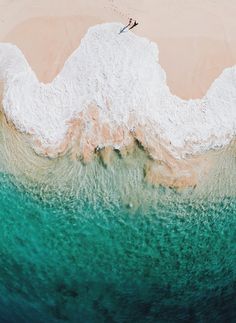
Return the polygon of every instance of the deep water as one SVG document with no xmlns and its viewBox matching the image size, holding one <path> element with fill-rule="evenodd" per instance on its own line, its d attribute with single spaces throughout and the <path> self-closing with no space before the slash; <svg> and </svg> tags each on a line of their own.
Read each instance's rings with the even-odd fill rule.
<svg viewBox="0 0 236 323">
<path fill-rule="evenodd" d="M 0 183 L 0 322 L 80 322 L 84 323 L 109 322 L 236 322 L 236 198 L 228 196 L 216 199 L 209 198 L 193 199 L 190 194 L 184 197 L 178 191 L 149 187 L 160 196 L 155 202 L 150 203 L 143 201 L 134 207 L 114 198 L 114 194 L 97 196 L 94 200 L 83 192 L 78 197 L 71 194 L 65 196 L 58 191 L 45 194 L 42 188 L 28 190 L 22 185 L 16 184 L 15 178 L 1 173 Z"/>
</svg>

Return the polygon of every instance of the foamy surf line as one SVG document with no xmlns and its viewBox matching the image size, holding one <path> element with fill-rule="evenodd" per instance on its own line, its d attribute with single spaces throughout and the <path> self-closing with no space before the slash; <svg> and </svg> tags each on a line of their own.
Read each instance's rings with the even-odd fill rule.
<svg viewBox="0 0 236 323">
<path fill-rule="evenodd" d="M 89 29 L 78 48 L 67 60 L 62 70 L 52 82 L 47 84 L 39 82 L 21 51 L 14 45 L 6 43 L 0 43 L 0 79 L 4 81 L 3 110 L 8 120 L 13 123 L 18 130 L 31 135 L 34 140 L 34 148 L 46 155 L 54 156 L 65 151 L 72 142 L 76 142 L 78 148 L 85 157 L 90 155 L 97 149 L 104 147 L 119 149 L 129 146 L 134 140 L 138 140 L 154 159 L 159 159 L 160 143 L 170 155 L 176 158 L 182 158 L 189 154 L 193 155 L 227 145 L 235 136 L 236 128 L 236 80 L 235 67 L 225 69 L 221 75 L 213 82 L 206 95 L 202 99 L 190 100 L 184 100 L 172 94 L 166 83 L 166 74 L 158 62 L 158 48 L 156 44 L 131 32 L 118 34 L 123 25 L 115 23 L 109 23 L 95 26 Z"/>
</svg>

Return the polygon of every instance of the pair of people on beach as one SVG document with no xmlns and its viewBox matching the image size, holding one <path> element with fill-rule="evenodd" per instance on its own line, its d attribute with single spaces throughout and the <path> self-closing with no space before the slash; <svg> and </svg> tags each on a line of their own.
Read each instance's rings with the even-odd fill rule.
<svg viewBox="0 0 236 323">
<path fill-rule="evenodd" d="M 139 24 L 136 22 L 136 21 L 135 19 L 133 25 L 132 23 L 133 19 L 131 18 L 130 17 L 129 22 L 123 29 L 121 29 L 120 33 L 124 32 L 129 26 L 129 30 L 133 28 Z"/>
</svg>

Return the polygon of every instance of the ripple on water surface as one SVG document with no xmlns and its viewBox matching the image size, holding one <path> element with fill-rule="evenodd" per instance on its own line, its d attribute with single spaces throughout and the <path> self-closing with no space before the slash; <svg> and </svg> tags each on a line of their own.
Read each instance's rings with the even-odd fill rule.
<svg viewBox="0 0 236 323">
<path fill-rule="evenodd" d="M 233 322 L 236 317 L 235 285 L 236 277 L 236 200 L 233 187 L 217 190 L 214 186 L 221 183 L 216 175 L 208 182 L 207 191 L 194 190 L 178 191 L 149 185 L 143 181 L 141 153 L 138 165 L 130 159 L 125 162 L 118 158 L 111 167 L 106 168 L 95 162 L 88 166 L 79 166 L 60 189 L 45 184 L 19 183 L 15 177 L 2 173 L 0 180 L 0 237 L 0 321 L 15 322 L 174 322 L 188 321 L 203 322 Z M 54 164 L 50 179 L 63 172 L 59 160 Z"/>
<path fill-rule="evenodd" d="M 235 146 L 215 155 L 216 165 L 196 188 L 179 191 L 150 185 L 144 181 L 143 170 L 147 156 L 139 150 L 124 160 L 115 155 L 111 165 L 104 167 L 97 160 L 86 166 L 77 161 L 73 161 L 67 156 L 51 160 L 36 156 L 24 143 L 16 132 L 1 131 L 0 136 L 0 222 L 0 322 L 7 322 L 135 322 L 181 322 L 185 321 L 206 322 L 234 322 L 236 317 L 236 195 Z"/>
</svg>

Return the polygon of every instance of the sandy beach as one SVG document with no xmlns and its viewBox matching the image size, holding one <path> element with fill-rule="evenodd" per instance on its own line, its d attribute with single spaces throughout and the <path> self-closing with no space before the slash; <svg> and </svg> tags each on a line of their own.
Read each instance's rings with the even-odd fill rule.
<svg viewBox="0 0 236 323">
<path fill-rule="evenodd" d="M 79 46 L 80 40 L 90 26 L 105 22 L 120 22 L 125 24 L 130 16 L 138 20 L 139 26 L 133 31 L 139 35 L 147 37 L 158 44 L 160 52 L 160 63 L 167 74 L 167 82 L 173 94 L 185 99 L 203 97 L 213 80 L 221 73 L 223 69 L 236 63 L 236 40 L 234 36 L 236 25 L 235 17 L 236 13 L 236 2 L 232 0 L 225 2 L 218 0 L 165 1 L 159 0 L 138 1 L 130 0 L 123 1 L 109 0 L 101 0 L 96 2 L 92 0 L 68 1 L 61 0 L 57 1 L 47 1 L 25 0 L 17 1 L 1 0 L 0 5 L 0 40 L 14 43 L 22 50 L 39 79 L 44 82 L 50 82 L 61 69 L 68 56 Z"/>
<path fill-rule="evenodd" d="M 215 103 L 215 98 L 219 97 L 219 93 L 226 93 L 222 82 L 231 81 L 231 71 L 227 72 L 208 94 L 209 112 L 206 117 L 204 109 L 205 99 L 193 102 L 180 99 L 202 98 L 207 92 L 212 83 L 222 72 L 227 67 L 233 66 L 236 61 L 236 40 L 234 36 L 236 7 L 235 1 L 228 1 L 226 5 L 219 1 L 174 1 L 123 1 L 103 0 L 98 2 L 90 1 L 71 1 L 69 5 L 67 1 L 41 1 L 24 0 L 20 1 L 4 1 L 0 3 L 0 42 L 8 42 L 16 45 L 22 52 L 41 84 L 39 88 L 33 75 L 29 84 L 34 84 L 39 92 L 38 103 L 46 111 L 37 119 L 38 112 L 34 113 L 30 104 L 24 118 L 21 110 L 11 111 L 11 98 L 15 95 L 10 95 L 8 120 L 11 120 L 18 130 L 31 135 L 37 134 L 34 147 L 39 154 L 54 157 L 64 153 L 70 148 L 75 159 L 81 157 L 86 163 L 92 160 L 97 147 L 106 148 L 99 153 L 106 164 L 109 162 L 112 149 L 119 148 L 122 156 L 138 141 L 154 162 L 146 167 L 146 176 L 150 182 L 160 182 L 174 187 L 195 186 L 209 167 L 209 159 L 197 155 L 205 144 L 205 152 L 212 148 L 219 147 L 229 143 L 232 138 L 233 122 L 222 134 L 222 138 L 218 135 L 222 125 L 219 121 L 224 119 L 224 112 L 211 124 L 212 119 L 222 102 Z M 51 83 L 60 72 L 66 78 L 73 74 L 73 60 L 68 60 L 71 54 L 78 48 L 83 37 L 91 53 L 95 53 L 91 42 L 97 42 L 95 30 L 87 33 L 89 27 L 107 22 L 112 23 L 116 22 L 126 24 L 130 16 L 140 23 L 133 31 L 138 36 L 144 36 L 145 40 L 131 36 L 127 43 L 133 44 L 134 52 L 129 60 L 134 62 L 134 78 L 138 78 L 151 68 L 149 75 L 155 70 L 158 57 L 160 66 L 166 74 L 168 90 L 163 79 L 162 70 L 152 76 L 163 90 L 167 101 L 160 113 L 155 115 L 155 105 L 163 105 L 161 97 L 152 101 L 153 109 L 145 116 L 141 113 L 139 119 L 135 113 L 126 115 L 127 119 L 125 123 L 118 117 L 115 121 L 114 114 L 110 112 L 114 105 L 118 92 L 112 97 L 102 97 L 105 109 L 102 113 L 98 103 L 90 102 L 84 111 L 72 109 L 70 113 L 66 110 L 58 117 L 57 113 L 64 103 L 63 95 L 59 98 L 53 87 L 62 89 L 64 85 L 59 82 Z M 82 72 L 85 61 L 92 73 L 87 76 L 87 90 L 91 88 L 90 99 L 96 93 L 89 81 L 97 67 L 91 67 L 95 58 L 88 58 L 81 48 L 80 56 L 81 68 L 77 64 L 77 69 Z M 146 56 L 145 48 L 150 47 L 150 66 L 142 65 L 139 55 L 133 60 L 132 56 L 135 52 L 135 46 L 140 46 L 142 57 Z M 43 98 L 48 96 L 52 96 L 52 102 L 60 101 L 59 106 L 52 106 L 51 114 L 47 116 L 48 107 Z M 111 23 L 110 27 L 98 27 L 113 38 L 112 30 L 120 26 Z M 149 85 L 149 91 L 155 96 L 156 87 L 146 82 L 140 85 L 144 88 Z M 229 101 L 230 106 L 228 119 L 234 119 L 233 102 Z M 117 101 L 115 110 L 122 108 L 122 101 Z M 130 92 L 125 88 L 122 95 L 127 98 Z M 106 75 L 113 79 L 113 72 L 108 69 Z M 158 131 L 160 116 L 163 129 Z M 198 135 L 201 124 L 203 124 L 202 136 Z M 130 63 L 126 62 L 122 67 L 129 69 Z M 122 41 L 118 47 L 127 50 Z M 158 45 L 158 51 L 152 44 L 149 39 Z M 111 60 L 112 54 L 107 56 L 107 63 Z M 167 104 L 173 105 L 172 113 Z M 119 84 L 113 83 L 115 91 Z M 115 47 L 117 42 L 114 37 L 113 42 Z M 134 101 L 140 99 L 134 95 Z M 228 99 L 226 94 L 223 104 Z M 141 101 L 145 102 L 145 94 Z M 130 78 L 129 85 L 134 81 Z M 32 112 L 33 120 L 29 117 Z M 89 123 L 90 131 L 86 128 Z M 197 156 L 185 157 L 192 154 Z M 169 89 L 173 96 L 168 94 Z M 76 86 L 84 84 L 79 82 Z M 106 94 L 110 91 L 108 86 Z M 120 77 L 117 73 L 116 80 Z M 79 102 L 79 96 L 75 102 Z"/>
<path fill-rule="evenodd" d="M 0 323 L 121 323 L 200 322 L 213 323 L 236 322 L 236 83 L 236 0 L 0 0 Z M 131 30 L 123 28 L 131 17 L 139 23 Z"/>
</svg>

